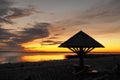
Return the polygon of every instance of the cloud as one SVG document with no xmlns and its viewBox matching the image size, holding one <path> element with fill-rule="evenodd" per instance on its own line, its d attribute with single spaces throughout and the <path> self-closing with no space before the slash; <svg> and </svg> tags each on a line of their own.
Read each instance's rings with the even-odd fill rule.
<svg viewBox="0 0 120 80">
<path fill-rule="evenodd" d="M 34 8 L 28 8 L 24 9 L 16 8 L 12 8 L 10 9 L 9 10 L 9 15 L 8 15 L 4 18 L 13 19 L 19 18 L 32 15 L 35 11 L 36 12 Z"/>
<path fill-rule="evenodd" d="M 19 36 L 14 40 L 18 42 L 24 42 L 22 43 L 30 41 L 35 39 L 42 38 L 49 36 L 48 26 L 49 28 L 50 26 L 50 24 L 48 23 L 38 23 L 32 26 L 34 27 L 31 28 L 26 28 L 22 31 L 20 32 L 20 36 Z"/>
<path fill-rule="evenodd" d="M 22 47 L 18 45 L 17 42 L 11 40 L 13 39 L 13 38 L 17 36 L 17 35 L 14 34 L 9 32 L 9 30 L 1 28 L 0 29 L 0 49 L 3 50 L 11 50 L 16 49 L 14 50 L 19 49 Z"/>
<path fill-rule="evenodd" d="M 9 10 L 10 6 L 11 7 L 12 4 L 13 3 L 7 0 L 0 0 L 0 17 L 6 15 Z"/>
<path fill-rule="evenodd" d="M 15 35 L 9 32 L 9 30 L 5 29 L 4 29 L 0 27 L 0 41 L 2 41 L 6 39 L 9 39 L 13 36 Z"/>
<path fill-rule="evenodd" d="M 59 41 L 49 40 L 44 40 L 43 42 L 42 40 L 42 45 L 54 45 L 59 44 L 63 41 Z"/>
<path fill-rule="evenodd" d="M 11 24 L 12 23 L 11 20 L 9 20 L 3 17 L 7 15 L 10 8 L 12 4 L 13 3 L 7 0 L 0 0 L 0 23 L 7 23 Z"/>
<path fill-rule="evenodd" d="M 90 21 L 91 19 L 91 21 L 106 22 L 112 22 L 119 21 L 120 19 L 120 9 L 119 11 L 120 7 L 120 1 L 118 0 L 108 0 L 106 1 L 100 1 L 102 2 L 98 4 L 89 9 L 85 12 L 83 13 L 82 18 L 87 20 Z"/>
<path fill-rule="evenodd" d="M 50 23 L 37 23 L 31 28 L 26 28 L 22 31 L 20 31 L 18 35 L 16 33 L 16 35 L 13 33 L 9 33 L 8 30 L 7 30 L 0 28 L 0 32 L 1 34 L 0 38 L 2 42 L 0 43 L 4 44 L 2 43 L 6 44 L 6 46 L 2 46 L 0 47 L 2 51 L 3 50 L 21 50 L 24 48 L 19 44 L 25 43 L 31 41 L 35 39 L 43 38 L 49 36 L 50 32 L 49 34 L 49 29 L 47 29 L 51 26 Z"/>
<path fill-rule="evenodd" d="M 13 4 L 14 3 L 7 0 L 0 0 L 0 23 L 4 23 L 13 24 L 14 22 L 13 23 L 12 19 L 19 18 L 32 15 L 34 13 L 38 13 L 38 12 L 35 8 L 31 7 L 27 8 L 22 8 L 12 7 Z"/>
<path fill-rule="evenodd" d="M 0 23 L 12 24 L 14 23 L 10 20 L 11 19 L 4 18 L 0 18 Z"/>
</svg>

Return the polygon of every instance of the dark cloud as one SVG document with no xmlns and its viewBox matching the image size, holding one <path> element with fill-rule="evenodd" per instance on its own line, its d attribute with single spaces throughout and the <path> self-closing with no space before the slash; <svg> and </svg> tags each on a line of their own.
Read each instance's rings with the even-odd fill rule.
<svg viewBox="0 0 120 80">
<path fill-rule="evenodd" d="M 14 50 L 19 49 L 21 49 L 21 46 L 18 45 L 17 42 L 11 40 L 17 36 L 17 35 L 14 34 L 9 32 L 9 30 L 1 28 L 0 29 L 0 44 L 4 44 L 4 46 L 2 45 L 0 45 L 0 49 L 3 50 L 11 50 L 11 52 L 14 48 Z"/>
<path fill-rule="evenodd" d="M 62 34 L 54 34 L 54 36 L 60 36 Z"/>
<path fill-rule="evenodd" d="M 20 43 L 12 40 L 4 43 L 6 43 L 6 47 L 5 45 L 4 50 L 13 51 L 19 50 L 17 51 L 25 49 L 19 44 Z M 3 47 L 2 46 L 2 48 L 3 48 Z"/>
<path fill-rule="evenodd" d="M 10 20 L 11 19 L 4 18 L 0 18 L 0 23 L 12 24 L 14 23 Z"/>
<path fill-rule="evenodd" d="M 11 40 L 7 40 L 0 43 L 5 44 L 3 47 L 1 44 L 0 48 L 0 51 L 19 51 L 25 49 L 15 41 Z"/>
<path fill-rule="evenodd" d="M 59 41 L 49 40 L 44 40 L 46 41 L 42 41 L 42 45 L 54 45 L 59 44 L 63 41 Z"/>
<path fill-rule="evenodd" d="M 0 17 L 2 17 L 8 14 L 6 13 L 8 12 L 10 7 L 11 7 L 12 4 L 13 3 L 7 0 L 0 0 Z"/>
<path fill-rule="evenodd" d="M 55 41 L 49 40 L 46 40 L 41 42 L 45 43 L 53 43 Z"/>
<path fill-rule="evenodd" d="M 7 19 L 7 18 L 4 17 L 7 16 L 10 8 L 12 4 L 13 3 L 7 0 L 0 0 L 0 23 L 7 23 L 11 24 L 12 23 L 11 20 Z"/>
<path fill-rule="evenodd" d="M 49 28 L 50 24 L 48 23 L 38 23 L 32 26 L 34 27 L 31 28 L 27 28 L 20 32 L 19 31 L 20 36 L 17 36 L 10 41 L 12 42 L 7 42 L 8 48 L 10 47 L 14 47 L 14 50 L 16 48 L 17 49 L 21 49 L 22 51 L 23 47 L 22 48 L 20 44 L 25 43 L 31 41 L 35 39 L 43 38 L 49 36 L 48 26 Z"/>
<path fill-rule="evenodd" d="M 0 27 L 0 41 L 7 39 L 9 39 L 13 36 L 15 36 L 15 34 L 10 33 L 9 30 L 5 29 L 4 29 Z"/>
<path fill-rule="evenodd" d="M 24 43 L 25 42 L 27 42 L 35 39 L 42 38 L 49 36 L 48 26 L 49 28 L 50 26 L 50 24 L 48 23 L 38 23 L 32 26 L 34 27 L 31 28 L 26 28 L 22 31 L 19 33 L 22 34 L 13 40 L 15 41 Z"/>
<path fill-rule="evenodd" d="M 12 7 L 13 2 L 11 2 L 8 0 L 0 0 L 0 23 L 5 23 L 12 24 L 13 23 L 12 19 L 17 18 L 19 18 L 32 15 L 35 11 L 35 13 L 38 12 L 35 8 L 31 7 L 27 8 L 22 8 Z"/>
<path fill-rule="evenodd" d="M 94 6 L 85 12 L 82 16 L 83 19 L 87 19 L 93 21 L 91 20 L 95 21 L 93 20 L 98 20 L 100 22 L 112 22 L 119 21 L 120 19 L 120 1 L 118 0 L 107 0 L 105 1 L 101 1 L 101 3 L 98 3 L 100 4 Z"/>
<path fill-rule="evenodd" d="M 5 18 L 12 19 L 19 18 L 27 16 L 29 16 L 35 12 L 35 9 L 34 8 L 30 8 L 26 9 L 28 8 L 24 9 L 14 8 L 12 8 L 8 11 L 12 14 L 7 15 Z"/>
<path fill-rule="evenodd" d="M 31 41 L 35 39 L 43 38 L 49 36 L 49 32 L 48 27 L 50 27 L 50 24 L 48 23 L 38 23 L 32 26 L 34 27 L 31 28 L 26 28 L 22 31 L 20 31 L 18 35 L 16 33 L 16 35 L 12 33 L 9 33 L 8 30 L 7 30 L 0 28 L 0 35 L 1 33 L 0 40 L 2 44 L 4 44 L 2 43 L 6 44 L 6 46 L 2 46 L 0 47 L 2 51 L 3 50 L 21 50 L 24 48 L 19 44 L 25 43 Z"/>
</svg>

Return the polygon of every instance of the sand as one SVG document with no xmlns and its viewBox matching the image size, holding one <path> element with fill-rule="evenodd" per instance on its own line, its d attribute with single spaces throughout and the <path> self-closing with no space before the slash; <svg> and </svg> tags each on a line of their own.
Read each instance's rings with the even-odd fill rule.
<svg viewBox="0 0 120 80">
<path fill-rule="evenodd" d="M 0 67 L 0 80 L 83 80 L 78 78 L 80 77 L 78 76 L 77 76 L 72 72 L 74 72 L 74 68 L 73 65 L 77 65 L 79 60 L 76 58 L 74 59 L 70 59 L 54 61 L 39 62 L 33 63 L 27 63 L 29 62 L 23 63 L 13 63 L 1 64 Z M 117 63 L 119 63 L 120 59 L 120 57 L 119 56 L 115 57 L 111 57 L 112 56 L 108 57 L 93 58 L 89 58 L 85 59 L 85 63 L 86 65 L 90 65 L 91 67 L 91 69 L 96 70 L 101 74 L 93 77 L 91 76 L 85 78 L 84 80 L 116 80 L 120 77 L 116 76 L 116 75 L 115 68 L 117 67 Z M 113 75 L 114 73 L 115 75 Z M 111 76 L 112 74 L 112 78 Z"/>
</svg>

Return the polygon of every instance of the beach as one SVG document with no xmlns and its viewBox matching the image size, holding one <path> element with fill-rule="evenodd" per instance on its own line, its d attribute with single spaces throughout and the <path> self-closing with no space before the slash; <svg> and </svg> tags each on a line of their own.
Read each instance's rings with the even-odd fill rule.
<svg viewBox="0 0 120 80">
<path fill-rule="evenodd" d="M 74 73 L 72 72 L 74 72 L 74 68 L 73 66 L 78 64 L 79 62 L 78 58 L 69 58 L 71 59 L 57 60 L 48 61 L 36 62 L 23 62 L 9 63 L 1 64 L 0 67 L 0 80 L 76 80 L 78 79 Z M 106 72 L 106 76 L 107 74 L 107 72 L 111 72 L 115 70 L 113 69 L 117 66 L 117 62 L 118 64 L 120 60 L 120 57 L 117 53 L 116 57 L 115 55 L 107 56 L 107 55 L 103 57 L 96 57 L 92 58 L 94 57 L 85 58 L 85 63 L 86 65 L 90 65 L 91 67 L 91 69 L 96 70 L 99 72 Z M 97 80 L 99 79 L 96 79 L 102 77 L 101 74 L 98 78 L 98 76 L 97 77 L 93 79 L 89 78 L 89 79 L 90 80 Z M 88 80 L 88 78 L 86 79 L 84 80 Z M 107 80 L 109 79 L 104 79 Z"/>
</svg>

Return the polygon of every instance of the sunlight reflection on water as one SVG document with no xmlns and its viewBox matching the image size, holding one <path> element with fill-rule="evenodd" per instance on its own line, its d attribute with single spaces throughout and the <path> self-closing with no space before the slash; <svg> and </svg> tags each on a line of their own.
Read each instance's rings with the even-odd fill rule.
<svg viewBox="0 0 120 80">
<path fill-rule="evenodd" d="M 24 62 L 36 62 L 43 61 L 56 60 L 61 60 L 65 59 L 65 55 L 61 54 L 62 55 L 58 54 L 60 55 L 49 54 L 45 55 L 42 55 L 38 54 L 40 55 L 25 55 L 20 57 L 20 59 Z"/>
<path fill-rule="evenodd" d="M 57 60 L 61 60 L 65 59 L 66 54 L 67 55 L 71 55 L 75 53 L 30 53 L 26 52 L 28 53 L 20 52 L 1 52 L 0 55 L 0 63 L 3 63 L 1 64 L 5 63 L 9 63 L 24 62 L 35 62 L 42 61 Z"/>
<path fill-rule="evenodd" d="M 0 52 L 0 62 L 1 64 L 6 63 L 10 63 L 25 62 L 37 62 L 42 61 L 57 60 L 61 60 L 66 59 L 66 55 L 75 55 L 75 53 L 32 53 L 26 52 L 28 53 L 20 52 Z M 99 54 L 115 54 L 113 53 L 96 53 Z M 118 53 L 116 54 L 120 54 L 120 53 Z M 92 54 L 94 54 L 93 52 Z"/>
</svg>

